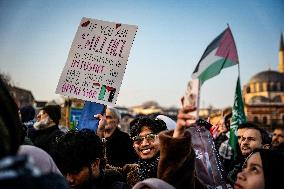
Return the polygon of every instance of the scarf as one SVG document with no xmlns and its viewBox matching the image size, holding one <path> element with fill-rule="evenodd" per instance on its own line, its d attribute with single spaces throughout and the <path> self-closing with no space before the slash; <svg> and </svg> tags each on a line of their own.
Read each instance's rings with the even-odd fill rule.
<svg viewBox="0 0 284 189">
<path fill-rule="evenodd" d="M 138 161 L 139 168 L 138 169 L 138 176 L 140 181 L 144 180 L 148 178 L 157 178 L 157 171 L 158 163 L 160 158 L 159 153 L 157 156 L 152 158 L 153 159 L 148 160 L 144 160 L 140 159 Z"/>
<path fill-rule="evenodd" d="M 33 165 L 30 159 L 26 156 L 20 155 L 22 156 L 12 156 L 6 157 L 0 160 L 0 181 L 3 180 L 15 179 L 23 176 L 27 176 L 38 177 L 41 175 L 39 170 L 35 167 Z"/>
</svg>

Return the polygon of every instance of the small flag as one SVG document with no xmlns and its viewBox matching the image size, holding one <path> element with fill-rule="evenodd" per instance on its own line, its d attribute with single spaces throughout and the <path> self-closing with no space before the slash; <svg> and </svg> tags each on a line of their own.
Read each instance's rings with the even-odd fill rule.
<svg viewBox="0 0 284 189">
<path fill-rule="evenodd" d="M 229 27 L 224 31 L 208 45 L 206 49 L 194 71 L 192 75 L 192 78 L 198 78 L 200 81 L 200 85 L 201 85 L 207 80 L 219 74 L 222 69 L 228 67 L 235 65 L 239 63 L 237 51 L 233 36 L 231 31 Z"/>
<path fill-rule="evenodd" d="M 241 90 L 240 81 L 239 77 L 238 77 L 235 94 L 234 103 L 232 111 L 232 117 L 230 129 L 230 133 L 229 144 L 232 148 L 234 159 L 236 158 L 237 154 L 237 149 L 238 141 L 236 133 L 239 125 L 246 122 L 247 121 L 246 118 L 244 111 L 244 106 L 242 98 L 242 94 Z"/>
</svg>

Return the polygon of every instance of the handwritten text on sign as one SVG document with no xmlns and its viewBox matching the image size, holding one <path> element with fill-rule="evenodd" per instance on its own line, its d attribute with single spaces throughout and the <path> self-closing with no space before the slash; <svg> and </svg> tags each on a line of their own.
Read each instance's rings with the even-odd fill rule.
<svg viewBox="0 0 284 189">
<path fill-rule="evenodd" d="M 60 78 L 56 91 L 56 93 L 89 101 L 97 102 L 107 105 L 114 105 L 116 101 L 122 81 L 131 47 L 137 30 L 137 26 L 128 25 L 109 22 L 86 18 L 83 18 L 78 29 L 70 50 L 67 61 Z"/>
</svg>

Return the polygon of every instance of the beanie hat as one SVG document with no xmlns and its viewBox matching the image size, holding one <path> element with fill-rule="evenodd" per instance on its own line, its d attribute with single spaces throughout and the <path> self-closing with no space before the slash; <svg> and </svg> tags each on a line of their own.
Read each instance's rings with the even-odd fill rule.
<svg viewBox="0 0 284 189">
<path fill-rule="evenodd" d="M 131 137 L 138 136 L 141 131 L 141 129 L 145 126 L 149 128 L 154 134 L 157 134 L 162 131 L 167 129 L 167 127 L 166 123 L 162 120 L 158 119 L 154 119 L 147 117 L 139 117 L 130 122 L 130 133 Z"/>
<path fill-rule="evenodd" d="M 254 153 L 259 152 L 261 157 L 263 170 L 264 174 L 265 183 L 265 187 L 266 189 L 271 188 L 282 188 L 283 186 L 283 175 L 282 173 L 284 169 L 284 155 L 276 151 L 269 150 L 265 149 L 258 149 L 253 152 Z"/>
<path fill-rule="evenodd" d="M 59 105 L 48 105 L 43 108 L 41 109 L 44 110 L 46 112 L 56 125 L 60 124 L 59 123 L 60 118 L 61 120 L 61 109 Z"/>
<path fill-rule="evenodd" d="M 21 115 L 21 119 L 23 123 L 28 122 L 34 119 L 35 117 L 35 109 L 30 105 L 29 105 L 22 107 L 20 110 Z"/>
</svg>

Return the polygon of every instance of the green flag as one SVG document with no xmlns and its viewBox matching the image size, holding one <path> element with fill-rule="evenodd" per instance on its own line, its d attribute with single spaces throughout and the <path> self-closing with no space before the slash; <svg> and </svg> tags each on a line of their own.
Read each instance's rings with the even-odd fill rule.
<svg viewBox="0 0 284 189">
<path fill-rule="evenodd" d="M 237 149 L 238 141 L 236 133 L 237 133 L 238 125 L 239 125 L 246 122 L 246 117 L 244 113 L 244 104 L 243 104 L 241 88 L 239 76 L 238 78 L 236 88 L 234 101 L 234 105 L 232 111 L 232 119 L 230 129 L 230 133 L 229 144 L 232 148 L 234 159 L 236 158 L 237 154 Z"/>
</svg>

